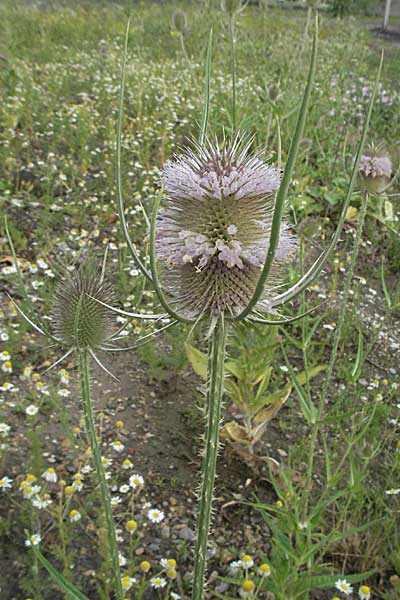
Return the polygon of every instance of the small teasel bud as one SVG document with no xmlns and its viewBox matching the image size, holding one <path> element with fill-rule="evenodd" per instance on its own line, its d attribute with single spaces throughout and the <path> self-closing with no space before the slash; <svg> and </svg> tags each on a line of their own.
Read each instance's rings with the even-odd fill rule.
<svg viewBox="0 0 400 600">
<path fill-rule="evenodd" d="M 86 261 L 81 267 L 73 272 L 68 272 L 60 284 L 55 294 L 55 301 L 51 315 L 54 333 L 65 347 L 69 348 L 94 350 L 98 347 L 112 335 L 112 326 L 111 311 L 97 301 L 112 305 L 114 301 L 114 296 L 110 284 L 104 281 L 101 271 L 93 261 Z"/>
<path fill-rule="evenodd" d="M 221 9 L 225 12 L 231 16 L 232 16 L 240 10 L 242 6 L 242 1 L 240 0 L 221 0 Z"/>
<path fill-rule="evenodd" d="M 359 172 L 363 182 L 363 184 L 367 192 L 374 194 L 378 194 L 382 193 L 389 183 L 392 173 L 392 162 L 387 152 L 381 146 L 370 145 L 361 157 L 359 165 Z"/>
<path fill-rule="evenodd" d="M 180 10 L 176 11 L 172 14 L 171 23 L 173 29 L 178 32 L 182 34 L 184 34 L 187 30 L 187 17 L 186 15 L 183 11 Z"/>
</svg>

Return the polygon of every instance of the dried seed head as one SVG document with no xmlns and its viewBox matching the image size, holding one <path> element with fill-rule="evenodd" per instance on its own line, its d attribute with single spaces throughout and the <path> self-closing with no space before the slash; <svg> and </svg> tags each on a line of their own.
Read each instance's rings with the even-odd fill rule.
<svg viewBox="0 0 400 600">
<path fill-rule="evenodd" d="M 359 171 L 363 181 L 366 190 L 371 193 L 379 194 L 385 189 L 389 182 L 392 174 L 392 163 L 387 153 L 379 146 L 370 146 L 361 157 L 359 165 Z"/>
<path fill-rule="evenodd" d="M 165 290 L 174 296 L 178 308 L 185 316 L 194 317 L 205 312 L 238 314 L 245 308 L 253 294 L 265 260 L 270 236 L 274 193 L 280 185 L 281 171 L 262 162 L 258 156 L 248 154 L 250 144 L 236 138 L 232 144 L 220 150 L 217 144 L 207 143 L 205 147 L 185 150 L 183 154 L 165 164 L 162 177 L 169 205 L 159 213 L 156 234 L 156 254 L 164 267 L 161 277 Z M 288 234 L 287 225 L 282 225 L 279 244 L 265 294 L 258 308 L 268 310 L 269 302 L 273 297 L 271 288 L 275 286 L 283 265 L 291 255 L 295 245 L 294 238 Z"/>
<path fill-rule="evenodd" d="M 110 285 L 102 280 L 100 269 L 96 268 L 93 262 L 87 261 L 78 270 L 68 273 L 57 289 L 52 314 L 54 335 L 58 337 L 64 346 L 70 348 L 94 350 L 104 342 L 112 333 L 112 326 L 111 311 L 97 302 L 99 300 L 108 304 L 113 304 L 114 298 Z"/>
<path fill-rule="evenodd" d="M 177 31 L 181 33 L 185 33 L 187 29 L 187 17 L 186 15 L 183 11 L 179 10 L 173 13 L 172 16 L 171 20 L 172 28 Z"/>
<path fill-rule="evenodd" d="M 241 9 L 242 5 L 242 1 L 240 0 L 221 0 L 221 6 L 222 10 L 231 16 L 233 15 Z"/>
</svg>

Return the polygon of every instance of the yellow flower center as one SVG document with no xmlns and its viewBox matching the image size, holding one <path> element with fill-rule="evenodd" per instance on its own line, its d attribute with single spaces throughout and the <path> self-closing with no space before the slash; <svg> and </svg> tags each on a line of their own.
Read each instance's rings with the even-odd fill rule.
<svg viewBox="0 0 400 600">
<path fill-rule="evenodd" d="M 255 585 L 253 581 L 249 580 L 245 580 L 242 584 L 242 590 L 246 592 L 250 592 L 254 591 L 255 587 Z"/>
</svg>

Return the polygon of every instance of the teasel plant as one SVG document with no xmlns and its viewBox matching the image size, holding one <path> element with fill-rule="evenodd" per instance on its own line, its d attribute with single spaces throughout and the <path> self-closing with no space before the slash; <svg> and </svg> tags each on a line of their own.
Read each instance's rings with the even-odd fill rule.
<svg viewBox="0 0 400 600">
<path fill-rule="evenodd" d="M 18 277 L 20 293 L 24 301 L 24 310 L 10 297 L 17 311 L 30 326 L 49 341 L 49 347 L 59 347 L 63 355 L 45 370 L 50 370 L 72 355 L 76 356 L 80 383 L 82 404 L 86 433 L 95 469 L 107 535 L 107 551 L 112 569 L 113 585 L 117 600 L 123 600 L 125 596 L 123 591 L 120 571 L 118 547 L 109 491 L 102 459 L 100 444 L 97 438 L 90 382 L 90 364 L 92 359 L 109 375 L 115 378 L 98 357 L 98 352 L 105 352 L 122 338 L 122 327 L 118 326 L 116 332 L 113 323 L 113 314 L 107 306 L 112 306 L 115 301 L 112 285 L 107 282 L 105 275 L 107 252 L 100 269 L 94 260 L 86 260 L 79 267 L 65 273 L 61 280 L 55 293 L 53 306 L 49 318 L 41 320 L 31 302 L 25 286 L 6 219 L 5 229 Z M 73 598 L 80 600 L 87 600 L 86 596 L 52 566 L 36 546 L 31 545 L 36 557 L 58 584 L 63 591 Z"/>
<path fill-rule="evenodd" d="M 204 105 L 199 140 L 164 164 L 162 175 L 163 192 L 154 202 L 151 219 L 144 215 L 150 231 L 149 257 L 143 260 L 131 239 L 125 213 L 121 182 L 121 142 L 129 21 L 127 27 L 122 68 L 116 151 L 117 202 L 122 231 L 134 262 L 155 291 L 162 308 L 171 319 L 171 324 L 190 323 L 192 332 L 197 326 L 202 327 L 208 342 L 208 374 L 205 413 L 206 427 L 202 461 L 194 561 L 192 600 L 204 600 L 209 533 L 211 522 L 221 420 L 223 416 L 224 366 L 228 333 L 237 323 L 245 321 L 267 326 L 293 322 L 311 311 L 289 318 L 282 317 L 278 312 L 284 305 L 303 293 L 321 272 L 332 254 L 340 237 L 358 173 L 382 65 L 382 60 L 370 101 L 337 227 L 326 249 L 297 281 L 287 289 L 281 291 L 282 277 L 286 266 L 293 258 L 296 242 L 284 220 L 285 206 L 306 119 L 316 67 L 318 31 L 318 18 L 316 14 L 313 42 L 308 76 L 284 171 L 266 164 L 259 153 L 252 151 L 252 139 L 235 131 L 230 140 L 224 138 L 221 143 L 207 136 L 210 90 L 212 37 L 210 33 L 206 64 Z M 166 207 L 160 209 L 161 201 L 165 198 Z M 117 310 L 121 314 L 131 316 L 128 312 Z M 235 109 L 235 94 L 233 94 L 233 113 Z"/>
</svg>

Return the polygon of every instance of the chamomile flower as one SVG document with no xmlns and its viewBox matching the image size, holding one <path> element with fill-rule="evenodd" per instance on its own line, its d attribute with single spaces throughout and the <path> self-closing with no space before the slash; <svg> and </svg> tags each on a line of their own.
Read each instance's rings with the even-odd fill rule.
<svg viewBox="0 0 400 600">
<path fill-rule="evenodd" d="M 247 569 L 251 568 L 254 564 L 254 562 L 253 558 L 249 555 L 248 556 L 247 554 L 242 556 L 240 562 L 242 567 Z"/>
<path fill-rule="evenodd" d="M 136 582 L 136 579 L 133 577 L 127 576 L 125 576 L 121 578 L 122 587 L 124 591 L 129 591 Z"/>
<path fill-rule="evenodd" d="M 114 507 L 118 505 L 122 502 L 122 500 L 120 496 L 112 496 L 110 502 L 111 506 Z"/>
<path fill-rule="evenodd" d="M 385 491 L 386 496 L 387 495 L 396 495 L 400 494 L 400 488 L 392 488 Z"/>
<path fill-rule="evenodd" d="M 7 350 L 5 350 L 0 353 L 0 361 L 4 361 L 2 362 L 8 361 L 12 358 Z"/>
<path fill-rule="evenodd" d="M 351 595 L 353 591 L 352 587 L 347 581 L 343 579 L 344 580 L 339 580 L 335 583 L 335 587 L 344 594 L 347 595 Z"/>
<path fill-rule="evenodd" d="M 6 373 L 12 373 L 12 362 L 8 360 L 3 363 L 1 367 L 1 370 Z"/>
<path fill-rule="evenodd" d="M 1 478 L 0 479 L 0 490 L 3 490 L 8 489 L 12 487 L 12 479 L 6 476 L 5 476 Z"/>
<path fill-rule="evenodd" d="M 39 409 L 37 406 L 30 404 L 32 405 L 27 406 L 25 410 L 26 414 L 29 416 L 34 416 L 38 413 Z"/>
<path fill-rule="evenodd" d="M 1 424 L 0 422 L 0 435 L 7 436 L 11 428 L 8 424 L 2 422 Z"/>
<path fill-rule="evenodd" d="M 133 474 L 129 479 L 129 484 L 133 489 L 137 489 L 143 487 L 144 483 L 144 479 L 141 475 L 135 474 Z"/>
<path fill-rule="evenodd" d="M 111 445 L 112 449 L 118 453 L 122 453 L 124 451 L 125 447 L 123 443 L 119 440 L 115 440 Z"/>
<path fill-rule="evenodd" d="M 370 600 L 371 596 L 371 591 L 370 587 L 366 585 L 361 585 L 358 591 L 358 593 L 360 600 Z"/>
<path fill-rule="evenodd" d="M 124 494 L 128 493 L 130 491 L 130 487 L 126 484 L 124 484 L 119 487 L 119 491 Z"/>
<path fill-rule="evenodd" d="M 36 508 L 40 510 L 46 509 L 52 502 L 51 498 L 46 497 L 40 498 L 42 497 L 37 496 L 36 497 L 32 499 L 32 505 Z"/>
<path fill-rule="evenodd" d="M 255 583 L 251 580 L 247 579 L 245 580 L 244 580 L 239 591 L 240 596 L 244 598 L 249 598 L 253 596 L 254 595 L 255 587 Z"/>
<path fill-rule="evenodd" d="M 157 509 L 151 508 L 150 510 L 149 508 L 147 515 L 149 520 L 153 523 L 159 523 L 163 521 L 164 517 L 164 512 L 162 511 Z"/>
<path fill-rule="evenodd" d="M 42 539 L 40 534 L 37 533 L 32 535 L 31 534 L 30 538 L 25 541 L 25 545 L 26 547 L 37 546 L 39 545 Z"/>
<path fill-rule="evenodd" d="M 58 479 L 57 474 L 54 468 L 50 467 L 42 474 L 42 478 L 46 480 L 47 482 L 52 483 L 56 483 Z"/>
<path fill-rule="evenodd" d="M 127 458 L 126 460 L 125 458 L 122 464 L 122 467 L 124 470 L 128 470 L 133 468 L 133 464 L 131 460 Z"/>
<path fill-rule="evenodd" d="M 229 570 L 232 575 L 234 575 L 242 568 L 242 564 L 240 560 L 236 561 L 232 561 L 229 566 Z"/>
<path fill-rule="evenodd" d="M 265 563 L 262 563 L 258 568 L 258 574 L 262 577 L 269 577 L 271 573 L 271 569 L 269 564 Z"/>
<path fill-rule="evenodd" d="M 171 569 L 175 569 L 177 565 L 176 560 L 171 558 L 164 558 L 160 560 L 160 564 L 163 569 L 166 570 Z"/>
<path fill-rule="evenodd" d="M 125 529 L 131 534 L 135 532 L 137 528 L 137 523 L 135 520 L 131 519 L 132 520 L 128 520 L 125 525 Z"/>
<path fill-rule="evenodd" d="M 127 560 L 120 552 L 118 556 L 119 558 L 119 564 L 121 567 L 126 566 L 127 562 Z"/>
<path fill-rule="evenodd" d="M 70 390 L 63 388 L 59 390 L 58 390 L 57 394 L 61 397 L 65 398 L 69 396 L 71 394 Z"/>
<path fill-rule="evenodd" d="M 146 561 L 142 561 L 139 566 L 141 570 L 145 573 L 149 572 L 151 566 L 149 562 L 145 560 Z"/>
<path fill-rule="evenodd" d="M 150 584 L 153 589 L 160 589 L 165 587 L 167 583 L 166 579 L 162 577 L 154 577 L 150 580 Z"/>
<path fill-rule="evenodd" d="M 72 510 L 71 510 L 69 514 L 70 522 L 75 523 L 73 522 L 78 522 L 82 517 L 81 518 L 81 514 L 78 510 L 74 509 Z"/>
</svg>

